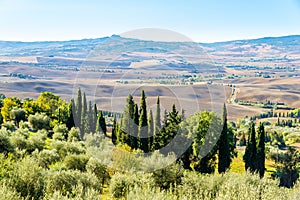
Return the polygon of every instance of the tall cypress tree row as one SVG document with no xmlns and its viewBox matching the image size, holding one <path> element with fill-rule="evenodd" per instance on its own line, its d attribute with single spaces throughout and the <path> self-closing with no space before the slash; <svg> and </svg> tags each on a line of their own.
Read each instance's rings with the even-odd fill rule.
<svg viewBox="0 0 300 200">
<path fill-rule="evenodd" d="M 100 130 L 100 132 L 104 134 L 106 137 L 107 135 L 107 131 L 105 119 L 103 115 L 103 113 L 101 110 L 99 113 L 98 122 Z"/>
<path fill-rule="evenodd" d="M 152 109 L 150 109 L 148 120 L 148 132 L 149 140 L 149 144 L 148 148 L 150 152 L 152 150 L 153 142 L 154 125 L 153 118 Z"/>
<path fill-rule="evenodd" d="M 142 90 L 140 104 L 140 111 L 139 126 L 139 130 L 140 146 L 139 146 L 141 150 L 145 151 L 143 152 L 148 152 L 148 134 L 147 123 L 148 125 L 147 118 L 147 113 L 146 102 L 146 98 L 144 90 Z"/>
<path fill-rule="evenodd" d="M 260 123 L 259 127 L 258 128 L 258 138 L 257 155 L 257 169 L 259 173 L 261 178 L 264 176 L 265 170 L 265 132 L 263 123 Z"/>
<path fill-rule="evenodd" d="M 243 159 L 245 163 L 245 170 L 248 170 L 253 173 L 254 172 L 256 171 L 256 146 L 255 129 L 255 124 L 252 122 L 251 121 L 249 129 L 247 145 L 246 146 L 245 153 L 243 157 Z"/>
<path fill-rule="evenodd" d="M 117 125 L 116 116 L 114 116 L 114 118 L 112 128 L 112 134 L 111 139 L 112 137 L 112 142 L 115 146 L 117 143 Z"/>
<path fill-rule="evenodd" d="M 231 160 L 230 153 L 228 137 L 227 132 L 228 134 L 227 119 L 227 112 L 225 102 L 223 106 L 222 116 L 222 120 L 223 126 L 221 134 L 219 139 L 218 146 L 218 172 L 220 173 L 224 173 L 230 168 L 230 164 Z"/>
</svg>

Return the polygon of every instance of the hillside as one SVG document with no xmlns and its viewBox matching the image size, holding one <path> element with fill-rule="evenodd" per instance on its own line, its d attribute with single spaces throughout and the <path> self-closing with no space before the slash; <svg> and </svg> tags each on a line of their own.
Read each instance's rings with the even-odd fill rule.
<svg viewBox="0 0 300 200">
<path fill-rule="evenodd" d="M 239 103 L 248 101 L 253 102 L 284 102 L 287 106 L 300 107 L 297 79 L 300 75 L 299 71 L 300 61 L 300 36 L 287 36 L 274 38 L 270 37 L 250 40 L 245 40 L 211 43 L 173 42 L 157 42 L 126 38 L 116 35 L 109 37 L 68 41 L 44 42 L 18 42 L 0 41 L 0 64 L 1 70 L 0 79 L 1 83 L 0 92 L 9 95 L 16 95 L 20 97 L 36 97 L 41 91 L 52 91 L 68 99 L 74 96 L 74 88 L 81 87 L 86 89 L 87 95 L 93 98 L 104 110 L 111 110 L 122 111 L 124 105 L 119 103 L 125 99 L 128 93 L 140 91 L 144 87 L 150 88 L 149 99 L 159 95 L 164 99 L 165 107 L 169 109 L 171 105 L 179 97 L 182 105 L 194 105 L 190 102 L 196 101 L 204 109 L 211 109 L 213 104 L 218 100 L 218 106 L 225 102 L 237 101 L 229 106 L 229 118 L 235 119 L 246 115 L 250 116 L 264 112 L 263 108 L 246 106 Z M 115 99 L 116 105 L 112 108 L 111 98 Z M 193 106 L 189 106 L 190 112 L 194 110 Z"/>
</svg>

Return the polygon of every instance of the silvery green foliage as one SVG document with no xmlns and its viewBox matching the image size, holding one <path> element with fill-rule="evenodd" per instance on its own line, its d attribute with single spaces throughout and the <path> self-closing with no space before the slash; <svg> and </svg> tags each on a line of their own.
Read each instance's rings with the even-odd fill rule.
<svg viewBox="0 0 300 200">
<path fill-rule="evenodd" d="M 23 200 L 23 199 L 13 188 L 6 186 L 8 185 L 3 184 L 1 185 L 0 186 L 0 200 L 6 200 L 10 199 L 17 200 Z"/>
<path fill-rule="evenodd" d="M 117 173 L 111 179 L 109 191 L 112 196 L 117 198 L 124 197 L 135 187 L 145 187 L 154 188 L 154 181 L 151 177 L 151 174 L 147 173 L 141 173 L 125 174 Z"/>
<path fill-rule="evenodd" d="M 43 150 L 39 152 L 37 150 L 32 153 L 33 158 L 37 161 L 38 165 L 44 168 L 49 168 L 50 165 L 55 163 L 59 161 L 60 159 L 60 158 L 59 154 L 58 154 L 56 149 L 49 150 L 47 149 L 43 149 Z"/>
<path fill-rule="evenodd" d="M 47 131 L 45 130 L 40 130 L 35 133 L 34 133 L 28 137 L 27 142 L 27 151 L 30 153 L 36 150 L 36 149 L 40 151 L 43 149 L 44 149 L 46 143 L 45 141 L 47 138 Z"/>
<path fill-rule="evenodd" d="M 62 160 L 63 159 L 68 155 L 71 154 L 82 154 L 86 153 L 86 150 L 82 142 L 74 142 L 58 141 L 52 140 L 50 144 L 50 149 L 56 149 L 56 150 Z"/>
<path fill-rule="evenodd" d="M 39 199 L 44 196 L 45 176 L 45 171 L 40 167 L 37 164 L 32 158 L 25 158 L 13 165 L 13 173 L 10 173 L 0 181 L 5 184 L 9 187 L 11 188 L 22 196 L 22 197 L 30 199 Z"/>
<path fill-rule="evenodd" d="M 70 191 L 69 196 L 63 195 L 61 191 L 56 191 L 53 193 L 47 193 L 44 198 L 44 200 L 80 200 L 84 199 L 85 200 L 99 200 L 101 199 L 99 193 L 99 191 L 92 188 L 89 188 L 85 189 L 85 187 L 81 185 L 80 185 L 73 187 L 71 193 Z"/>
<path fill-rule="evenodd" d="M 102 188 L 101 188 L 97 178 L 94 174 L 83 172 L 81 172 L 77 170 L 68 170 L 54 171 L 50 170 L 48 172 L 46 180 L 45 193 L 51 196 L 57 192 L 64 196 L 73 197 L 71 198 L 76 197 L 78 191 L 73 188 L 79 187 L 81 188 L 79 192 L 82 194 L 84 194 L 89 191 L 94 190 L 92 191 L 97 191 L 97 194 L 100 194 L 102 192 Z"/>
<path fill-rule="evenodd" d="M 156 200 L 178 200 L 178 197 L 170 191 L 165 191 L 158 188 L 144 187 L 143 188 L 139 187 L 135 187 L 131 190 L 130 190 L 126 198 L 128 200 L 143 200 L 147 199 Z"/>
<path fill-rule="evenodd" d="M 174 186 L 174 187 L 168 190 L 161 190 L 156 187 L 151 188 L 134 186 L 127 195 L 128 199 L 168 199 L 173 200 L 173 199 L 196 200 L 210 200 L 214 199 L 219 200 L 227 199 L 225 200 L 247 199 L 254 200 L 258 199 L 267 200 L 296 199 L 299 197 L 299 192 L 297 193 L 297 189 L 291 190 L 284 188 L 278 188 L 278 182 L 267 178 L 260 179 L 258 175 L 226 173 L 222 176 L 217 174 L 213 175 L 205 175 L 193 172 L 186 172 L 182 180 L 182 184 Z"/>
</svg>

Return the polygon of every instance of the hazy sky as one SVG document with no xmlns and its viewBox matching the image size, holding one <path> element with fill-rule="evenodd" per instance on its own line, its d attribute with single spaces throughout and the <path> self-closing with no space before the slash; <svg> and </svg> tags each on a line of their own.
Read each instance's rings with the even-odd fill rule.
<svg viewBox="0 0 300 200">
<path fill-rule="evenodd" d="M 156 28 L 167 29 L 178 32 L 198 42 L 209 42 L 263 37 L 268 36 L 276 36 L 300 34 L 300 0 L 180 0 L 70 0 L 0 0 L 0 40 L 27 41 L 56 40 L 64 40 L 88 38 L 94 38 L 118 34 L 135 29 L 146 28 Z"/>
</svg>

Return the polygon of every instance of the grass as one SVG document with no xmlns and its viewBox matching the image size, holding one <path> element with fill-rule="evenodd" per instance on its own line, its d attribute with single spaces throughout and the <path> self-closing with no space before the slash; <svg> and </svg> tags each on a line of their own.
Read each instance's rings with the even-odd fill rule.
<svg viewBox="0 0 300 200">
<path fill-rule="evenodd" d="M 231 165 L 230 172 L 238 173 L 242 173 L 245 172 L 245 167 L 243 159 L 244 151 L 246 150 L 243 148 L 239 148 L 241 149 L 237 149 L 238 155 L 237 153 L 237 157 L 233 159 Z M 271 177 L 271 174 L 276 171 L 276 165 L 274 161 L 269 159 L 266 159 L 265 162 L 266 171 L 266 175 L 269 177 Z"/>
</svg>

